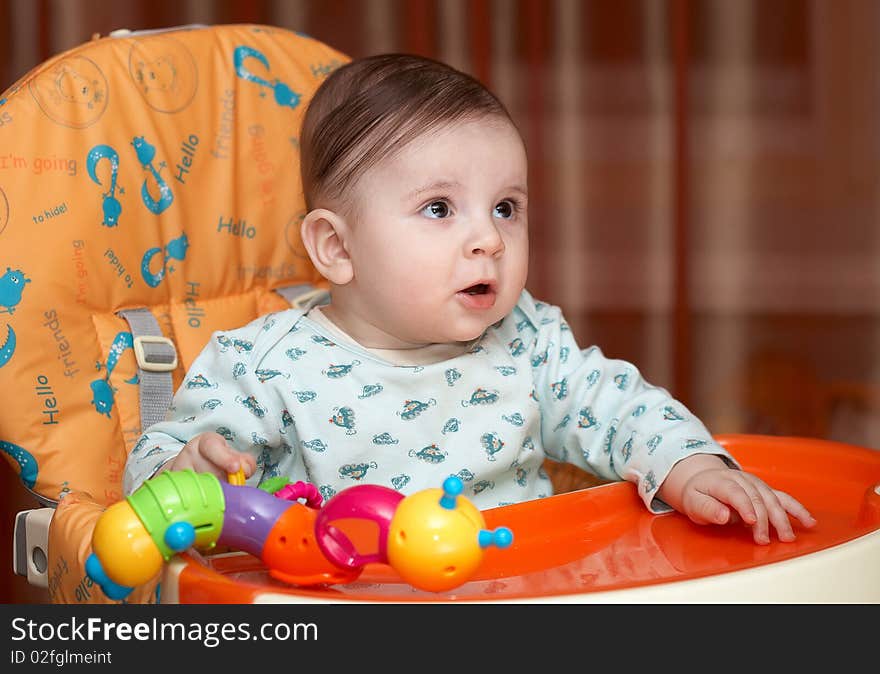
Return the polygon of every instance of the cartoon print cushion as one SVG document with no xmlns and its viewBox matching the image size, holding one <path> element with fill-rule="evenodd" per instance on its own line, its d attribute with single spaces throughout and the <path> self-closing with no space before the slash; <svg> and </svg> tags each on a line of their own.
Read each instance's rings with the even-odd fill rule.
<svg viewBox="0 0 880 674">
<path fill-rule="evenodd" d="M 348 58 L 322 43 L 291 31 L 263 26 L 235 25 L 155 31 L 98 39 L 57 56 L 33 70 L 0 97 L 0 381 L 5 392 L 0 410 L 0 451 L 29 489 L 53 501 L 69 491 L 84 491 L 105 506 L 119 499 L 123 463 L 141 431 L 136 367 L 130 329 L 118 310 L 145 306 L 151 308 L 165 336 L 175 341 L 180 362 L 172 377 L 175 389 L 212 331 L 244 324 L 261 313 L 290 306 L 272 289 L 295 283 L 321 284 L 297 236 L 304 209 L 299 179 L 298 133 L 306 103 L 325 76 Z"/>
</svg>

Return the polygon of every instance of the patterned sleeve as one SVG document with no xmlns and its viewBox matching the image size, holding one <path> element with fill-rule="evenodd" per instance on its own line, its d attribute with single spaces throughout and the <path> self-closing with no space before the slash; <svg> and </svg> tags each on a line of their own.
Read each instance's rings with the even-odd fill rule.
<svg viewBox="0 0 880 674">
<path fill-rule="evenodd" d="M 535 328 L 531 357 L 536 396 L 542 411 L 542 438 L 546 453 L 550 458 L 575 464 L 605 479 L 630 481 L 637 485 L 639 495 L 651 512 L 665 512 L 672 508 L 656 497 L 656 492 L 675 463 L 691 454 L 706 453 L 720 455 L 731 467 L 738 467 L 732 456 L 717 443 L 701 421 L 664 389 L 647 383 L 633 364 L 622 360 L 606 358 L 597 346 L 580 350 L 558 307 L 535 301 L 532 321 Z"/>
<path fill-rule="evenodd" d="M 267 340 L 266 326 L 274 323 L 270 314 L 236 330 L 214 332 L 208 343 L 192 364 L 174 398 L 164 420 L 149 427 L 140 437 L 127 459 L 123 481 L 123 491 L 127 496 L 158 471 L 163 464 L 177 456 L 188 440 L 203 432 L 218 432 L 235 449 L 260 455 L 260 449 L 285 442 L 283 434 L 290 423 L 273 385 L 266 386 L 267 373 L 259 369 L 260 350 L 257 346 L 258 339 Z"/>
</svg>

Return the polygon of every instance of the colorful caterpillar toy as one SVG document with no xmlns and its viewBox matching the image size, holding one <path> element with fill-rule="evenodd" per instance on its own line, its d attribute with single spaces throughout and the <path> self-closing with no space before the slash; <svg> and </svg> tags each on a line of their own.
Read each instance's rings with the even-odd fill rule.
<svg viewBox="0 0 880 674">
<path fill-rule="evenodd" d="M 134 587 L 151 580 L 171 557 L 191 547 L 204 551 L 221 544 L 253 554 L 265 564 L 271 576 L 288 583 L 306 586 L 352 582 L 369 562 L 387 563 L 407 582 L 417 588 L 436 592 L 450 590 L 467 581 L 478 567 L 485 547 L 507 548 L 512 542 L 512 533 L 506 526 L 487 531 L 481 512 L 461 494 L 464 485 L 458 477 L 447 477 L 441 489 L 427 489 L 406 497 L 392 489 L 378 485 L 357 485 L 340 491 L 322 507 L 322 499 L 315 486 L 302 482 L 287 484 L 273 493 L 243 484 L 243 479 L 233 476 L 225 483 L 212 474 L 168 470 L 149 480 L 126 499 L 111 506 L 98 518 L 92 537 L 92 553 L 86 561 L 86 574 L 113 600 L 125 599 Z M 360 554 L 337 522 L 346 519 L 365 519 L 379 525 L 378 551 L 370 554 Z"/>
</svg>

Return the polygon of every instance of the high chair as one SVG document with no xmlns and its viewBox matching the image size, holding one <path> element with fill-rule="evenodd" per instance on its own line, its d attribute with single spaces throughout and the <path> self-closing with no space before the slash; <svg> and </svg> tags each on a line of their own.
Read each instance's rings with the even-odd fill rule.
<svg viewBox="0 0 880 674">
<path fill-rule="evenodd" d="M 298 237 L 305 206 L 299 182 L 298 135 L 304 109 L 322 79 L 349 57 L 305 35 L 270 26 L 231 25 L 113 33 L 61 54 L 38 66 L 0 96 L 0 371 L 7 394 L 0 409 L 0 452 L 43 508 L 17 514 L 15 568 L 57 603 L 111 603 L 84 571 L 96 520 L 107 507 L 122 499 L 121 471 L 143 428 L 162 418 L 189 365 L 214 331 L 242 325 L 262 314 L 317 302 L 326 286 L 312 266 Z M 557 488 L 578 489 L 546 499 L 485 511 L 487 525 L 510 525 L 516 537 L 510 550 L 489 552 L 475 577 L 453 593 L 415 592 L 385 567 L 373 564 L 356 583 L 329 588 L 303 588 L 273 581 L 255 557 L 233 550 L 207 557 L 192 549 L 175 557 L 153 581 L 135 589 L 127 602 L 378 601 L 619 601 L 880 600 L 880 454 L 865 448 L 808 439 L 732 435 L 718 438 L 744 465 L 800 498 L 820 521 L 791 544 L 753 545 L 749 532 L 695 526 L 678 514 L 650 515 L 628 483 L 603 484 L 547 463 Z"/>
<path fill-rule="evenodd" d="M 120 483 L 125 459 L 144 426 L 162 418 L 188 366 L 214 330 L 242 324 L 263 313 L 289 307 L 293 297 L 301 303 L 323 286 L 298 239 L 304 208 L 298 177 L 298 130 L 305 106 L 321 80 L 348 57 L 309 37 L 273 27 L 242 25 L 115 33 L 63 53 L 37 67 L 4 93 L 0 102 L 3 171 L 0 175 L 0 310 L 4 311 L 0 365 L 6 382 L 15 382 L 22 395 L 8 396 L 0 416 L 0 449 L 18 472 L 22 482 L 42 504 L 56 507 L 46 542 L 23 544 L 16 557 L 19 568 L 39 577 L 27 550 L 49 547 L 45 579 L 52 601 L 95 601 L 83 577 L 79 554 L 85 551 L 88 508 L 101 508 L 121 499 Z M 18 531 L 32 535 L 52 510 L 19 515 Z"/>
</svg>

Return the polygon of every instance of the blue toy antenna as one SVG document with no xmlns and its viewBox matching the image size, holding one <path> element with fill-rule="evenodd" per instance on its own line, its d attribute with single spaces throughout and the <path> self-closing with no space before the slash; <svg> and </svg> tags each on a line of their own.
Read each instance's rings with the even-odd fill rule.
<svg viewBox="0 0 880 674">
<path fill-rule="evenodd" d="M 193 526 L 188 522 L 183 521 L 173 523 L 167 528 L 163 539 L 170 549 L 176 552 L 180 552 L 192 546 L 195 540 L 195 531 Z"/>
<path fill-rule="evenodd" d="M 456 476 L 450 476 L 444 481 L 442 486 L 444 493 L 439 502 L 440 506 L 446 509 L 454 509 L 456 506 L 456 497 L 462 493 L 463 489 L 463 483 L 461 479 Z"/>
<path fill-rule="evenodd" d="M 481 548 L 485 548 L 494 545 L 501 549 L 507 548 L 512 544 L 513 538 L 512 531 L 506 527 L 498 527 L 493 531 L 484 529 L 479 532 L 478 537 L 478 541 Z"/>
<path fill-rule="evenodd" d="M 85 569 L 87 576 L 101 587 L 107 597 L 112 600 L 118 601 L 123 599 L 131 593 L 133 588 L 118 584 L 113 581 L 107 576 L 99 559 L 94 553 L 91 553 L 87 559 L 85 565 Z"/>
</svg>

